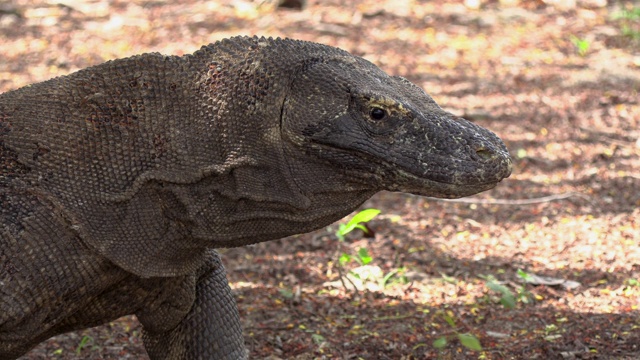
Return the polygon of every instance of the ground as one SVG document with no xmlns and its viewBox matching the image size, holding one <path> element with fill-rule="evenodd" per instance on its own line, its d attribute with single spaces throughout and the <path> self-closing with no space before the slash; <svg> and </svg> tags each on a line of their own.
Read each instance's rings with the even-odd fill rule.
<svg viewBox="0 0 640 360">
<path fill-rule="evenodd" d="M 238 34 L 290 37 L 334 45 L 369 59 L 391 74 L 405 76 L 427 90 L 444 108 L 493 130 L 505 141 L 514 159 L 514 174 L 491 191 L 460 201 L 444 201 L 393 193 L 379 193 L 362 207 L 381 209 L 381 214 L 369 223 L 368 238 L 359 229 L 340 242 L 335 235 L 338 225 L 312 233 L 238 249 L 222 250 L 242 318 L 248 348 L 256 359 L 640 359 L 640 38 L 640 4 L 594 0 L 567 0 L 365 1 L 309 0 L 305 10 L 276 8 L 274 1 L 224 1 L 17 0 L 0 3 L 0 92 L 124 56 L 153 51 L 169 54 L 185 54 L 216 40 Z M 146 359 L 136 318 L 129 316 L 102 327 L 55 337 L 35 348 L 22 359 Z M 353 260 L 339 267 L 342 252 L 354 256 L 364 248 L 372 259 L 366 267 Z"/>
</svg>

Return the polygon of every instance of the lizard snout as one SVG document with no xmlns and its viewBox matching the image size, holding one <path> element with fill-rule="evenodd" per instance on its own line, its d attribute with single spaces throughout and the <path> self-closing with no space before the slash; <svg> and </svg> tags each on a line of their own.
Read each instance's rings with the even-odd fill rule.
<svg viewBox="0 0 640 360">
<path fill-rule="evenodd" d="M 500 179 L 506 178 L 511 175 L 512 167 L 512 160 L 504 146 L 488 145 L 481 143 L 472 146 L 472 152 L 471 156 L 474 160 L 492 168 L 496 173 L 496 177 Z"/>
<path fill-rule="evenodd" d="M 492 173 L 500 180 L 510 176 L 512 169 L 512 160 L 504 143 L 500 138 L 490 131 L 479 126 L 463 118 L 456 118 L 456 124 L 461 126 L 463 130 L 462 136 L 457 135 L 462 138 L 465 132 L 469 134 L 466 139 L 466 146 L 462 146 L 457 154 L 458 158 L 463 159 L 470 160 L 478 164 L 483 172 Z"/>
</svg>

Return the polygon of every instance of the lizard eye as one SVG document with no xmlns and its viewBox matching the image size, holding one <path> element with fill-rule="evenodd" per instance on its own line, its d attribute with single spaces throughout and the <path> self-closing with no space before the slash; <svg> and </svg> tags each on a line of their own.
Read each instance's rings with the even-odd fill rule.
<svg viewBox="0 0 640 360">
<path fill-rule="evenodd" d="M 387 114 L 385 110 L 381 108 L 375 107 L 371 109 L 369 115 L 371 119 L 376 120 L 382 120 Z"/>
</svg>

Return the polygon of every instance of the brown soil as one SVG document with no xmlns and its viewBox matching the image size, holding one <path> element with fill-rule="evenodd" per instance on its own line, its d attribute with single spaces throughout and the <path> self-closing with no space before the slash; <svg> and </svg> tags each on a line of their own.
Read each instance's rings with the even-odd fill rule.
<svg viewBox="0 0 640 360">
<path fill-rule="evenodd" d="M 375 235 L 367 238 L 352 232 L 342 244 L 333 235 L 337 227 L 249 247 L 222 251 L 240 309 L 248 348 L 255 359 L 640 359 L 640 109 L 640 20 L 626 21 L 613 17 L 622 9 L 634 9 L 625 1 L 598 8 L 598 1 L 541 0 L 480 1 L 480 11 L 455 1 L 364 1 L 310 0 L 306 10 L 275 9 L 272 1 L 44 1 L 18 0 L 0 3 L 0 91 L 5 91 L 115 58 L 152 51 L 168 54 L 191 53 L 203 44 L 238 34 L 292 37 L 334 45 L 371 60 L 389 73 L 405 76 L 427 90 L 444 108 L 493 130 L 504 139 L 516 162 L 513 175 L 493 190 L 457 203 L 393 193 L 380 193 L 364 205 L 381 209 L 383 213 L 369 224 Z M 146 358 L 137 321 L 131 316 L 95 329 L 54 337 L 30 352 L 23 359 L 113 359 Z M 336 264 L 340 252 L 354 254 L 363 247 L 374 257 L 368 269 L 397 272 L 382 287 L 379 273 L 362 285 L 358 293 L 341 285 Z M 487 276 L 492 276 L 514 294 L 524 295 L 513 309 L 499 303 L 500 294 L 487 286 Z M 517 270 L 570 282 L 562 284 L 522 284 Z M 462 346 L 457 334 L 470 334 L 480 341 L 481 352 Z M 363 271 L 356 262 L 346 263 L 343 273 Z M 444 336 L 449 341 L 439 350 L 433 342 Z M 581 54 L 577 45 L 581 40 L 590 47 Z"/>
</svg>

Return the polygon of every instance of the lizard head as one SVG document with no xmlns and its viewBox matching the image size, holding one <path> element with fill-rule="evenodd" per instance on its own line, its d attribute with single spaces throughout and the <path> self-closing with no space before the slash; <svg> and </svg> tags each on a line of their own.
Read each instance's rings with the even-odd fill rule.
<svg viewBox="0 0 640 360">
<path fill-rule="evenodd" d="M 404 78 L 388 76 L 373 64 L 361 58 L 345 56 L 331 59 L 318 59 L 307 62 L 292 75 L 291 87 L 282 111 L 281 126 L 284 137 L 304 156 L 330 163 L 332 169 L 337 169 L 361 186 L 369 186 L 374 190 L 402 191 L 419 195 L 448 198 L 467 196 L 490 189 L 511 173 L 512 162 L 504 143 L 492 132 L 466 120 L 455 116 L 441 109 L 427 93 Z"/>
</svg>

